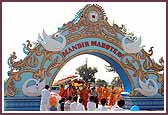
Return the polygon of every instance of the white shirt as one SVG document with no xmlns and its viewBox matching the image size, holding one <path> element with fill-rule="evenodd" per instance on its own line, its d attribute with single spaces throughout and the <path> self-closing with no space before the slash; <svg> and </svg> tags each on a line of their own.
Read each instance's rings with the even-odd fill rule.
<svg viewBox="0 0 168 115">
<path fill-rule="evenodd" d="M 41 98 L 40 111 L 49 111 L 49 98 L 51 98 L 51 94 L 50 93 L 47 89 L 43 89 L 41 92 Z"/>
<path fill-rule="evenodd" d="M 71 101 L 67 100 L 64 105 L 64 111 L 70 111 L 70 107 Z"/>
<path fill-rule="evenodd" d="M 88 111 L 95 111 L 96 109 L 96 104 L 93 102 L 89 102 L 88 101 L 87 106 Z"/>
<path fill-rule="evenodd" d="M 50 92 L 46 89 L 43 89 L 41 92 L 41 104 L 49 104 L 49 99 L 51 96 Z"/>
<path fill-rule="evenodd" d="M 70 111 L 79 111 L 77 110 L 78 104 L 78 102 L 72 102 L 70 105 Z"/>
<path fill-rule="evenodd" d="M 77 110 L 78 111 L 85 111 L 84 105 L 80 103 L 78 103 Z"/>
<path fill-rule="evenodd" d="M 115 104 L 116 105 L 112 106 L 111 111 L 124 111 L 126 110 L 122 108 Z"/>
<path fill-rule="evenodd" d="M 97 110 L 100 111 L 107 111 L 107 107 L 106 106 L 102 106 Z"/>
</svg>

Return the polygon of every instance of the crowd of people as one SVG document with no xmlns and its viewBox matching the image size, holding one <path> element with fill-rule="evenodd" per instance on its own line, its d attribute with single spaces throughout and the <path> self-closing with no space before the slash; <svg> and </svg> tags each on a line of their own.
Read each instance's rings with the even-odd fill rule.
<svg viewBox="0 0 168 115">
<path fill-rule="evenodd" d="M 62 85 L 60 86 L 60 90 L 59 94 L 53 93 L 51 93 L 51 91 L 48 85 L 46 85 L 44 89 L 41 92 L 41 98 L 40 111 L 105 111 L 109 110 L 116 111 L 122 111 L 125 109 L 121 108 L 124 106 L 125 102 L 122 98 L 122 96 L 121 94 L 124 90 L 122 86 L 122 84 L 120 87 L 117 92 L 114 86 L 112 86 L 111 90 L 107 88 L 107 86 L 101 87 L 103 86 L 95 87 L 91 87 L 85 84 L 83 86 L 81 90 L 78 88 L 77 88 L 71 84 L 69 84 L 67 88 L 63 88 L 65 87 Z"/>
</svg>

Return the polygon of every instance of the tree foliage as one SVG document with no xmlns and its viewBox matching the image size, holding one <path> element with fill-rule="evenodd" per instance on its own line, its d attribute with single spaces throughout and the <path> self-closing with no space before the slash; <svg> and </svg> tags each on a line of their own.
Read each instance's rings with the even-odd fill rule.
<svg viewBox="0 0 168 115">
<path fill-rule="evenodd" d="M 105 65 L 106 72 L 116 72 L 115 68 L 110 65 Z"/>
<path fill-rule="evenodd" d="M 91 82 L 95 82 L 95 76 L 94 78 L 95 74 L 95 73 L 99 72 L 98 71 L 96 67 L 90 68 L 92 67 L 88 67 L 85 65 L 87 64 L 83 65 L 77 68 L 76 70 L 80 76 L 86 83 Z"/>
<path fill-rule="evenodd" d="M 96 84 L 98 86 L 102 85 L 101 86 L 107 85 L 107 82 L 106 81 L 101 79 L 97 79 Z"/>
<path fill-rule="evenodd" d="M 116 78 L 115 76 L 111 83 L 112 85 L 118 87 L 122 85 L 122 81 L 118 75 Z"/>
</svg>

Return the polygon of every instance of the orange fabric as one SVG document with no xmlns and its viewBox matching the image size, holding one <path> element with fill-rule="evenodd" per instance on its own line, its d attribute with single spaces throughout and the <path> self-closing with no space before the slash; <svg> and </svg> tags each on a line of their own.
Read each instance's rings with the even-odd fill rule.
<svg viewBox="0 0 168 115">
<path fill-rule="evenodd" d="M 77 94 L 77 90 L 76 89 L 72 89 L 72 94 L 75 94 L 73 95 Z"/>
<path fill-rule="evenodd" d="M 124 88 L 123 87 L 121 88 L 120 86 L 118 93 L 118 99 L 121 99 L 122 97 L 121 93 L 124 92 Z"/>
<path fill-rule="evenodd" d="M 86 88 L 85 88 L 81 90 L 80 94 L 80 98 L 84 99 L 83 100 L 83 104 L 85 107 L 86 109 L 87 105 L 88 99 L 89 90 Z"/>
<path fill-rule="evenodd" d="M 97 89 L 98 97 L 98 101 L 100 101 L 102 97 L 103 91 L 102 87 L 98 87 Z"/>
<path fill-rule="evenodd" d="M 110 95 L 109 89 L 107 88 L 103 88 L 103 98 L 107 99 L 105 100 L 107 101 L 109 100 L 107 100 L 109 95 Z"/>
<path fill-rule="evenodd" d="M 59 95 L 62 97 L 66 96 L 65 95 L 65 90 L 62 86 L 60 89 L 60 91 Z"/>
<path fill-rule="evenodd" d="M 49 100 L 51 106 L 55 106 L 57 102 L 57 100 L 55 96 L 54 95 L 52 96 L 51 97 Z"/>
<path fill-rule="evenodd" d="M 73 94 L 73 89 L 71 88 L 67 88 L 66 93 L 67 98 L 68 96 L 72 96 Z"/>
<path fill-rule="evenodd" d="M 112 89 L 111 95 L 110 96 L 109 105 L 112 106 L 115 104 L 116 98 L 116 93 L 115 89 Z"/>
</svg>

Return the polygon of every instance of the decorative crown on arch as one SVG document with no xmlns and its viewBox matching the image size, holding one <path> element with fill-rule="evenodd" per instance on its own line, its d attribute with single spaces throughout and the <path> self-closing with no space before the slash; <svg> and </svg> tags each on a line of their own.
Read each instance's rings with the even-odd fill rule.
<svg viewBox="0 0 168 115">
<path fill-rule="evenodd" d="M 9 57 L 8 62 L 10 69 L 8 73 L 10 77 L 7 82 L 6 86 L 5 95 L 8 96 L 15 96 L 18 91 L 16 87 L 15 83 L 21 81 L 24 77 L 24 73 L 30 73 L 31 77 L 37 79 L 44 80 L 46 76 L 54 79 L 57 74 L 55 71 L 61 66 L 64 65 L 64 56 L 62 55 L 62 51 L 47 51 L 42 45 L 38 43 L 33 47 L 29 40 L 27 40 L 27 44 L 28 45 L 24 44 L 23 52 L 28 55 L 25 58 L 18 61 L 14 61 L 17 57 L 15 52 Z M 66 45 L 78 40 L 86 38 L 100 38 L 106 41 L 114 44 L 123 50 L 121 43 L 122 38 L 130 34 L 126 32 L 125 28 L 123 25 L 120 27 L 116 24 L 110 25 L 107 20 L 108 20 L 104 11 L 102 7 L 96 4 L 91 5 L 87 5 L 76 14 L 74 19 L 65 24 L 60 28 L 58 28 L 58 32 L 64 35 L 66 39 Z M 157 76 L 157 82 L 161 83 L 161 87 L 158 92 L 164 95 L 164 80 L 163 73 L 159 73 L 164 70 L 164 63 L 163 58 L 160 59 L 159 64 L 153 61 L 150 57 L 153 53 L 152 47 L 147 53 L 143 48 L 140 53 L 136 54 L 132 54 L 126 53 L 122 56 L 121 61 L 122 65 L 127 69 L 125 70 L 130 70 L 134 72 L 133 76 L 138 77 L 142 80 L 143 78 L 148 79 L 150 73 L 151 74 Z"/>
</svg>

